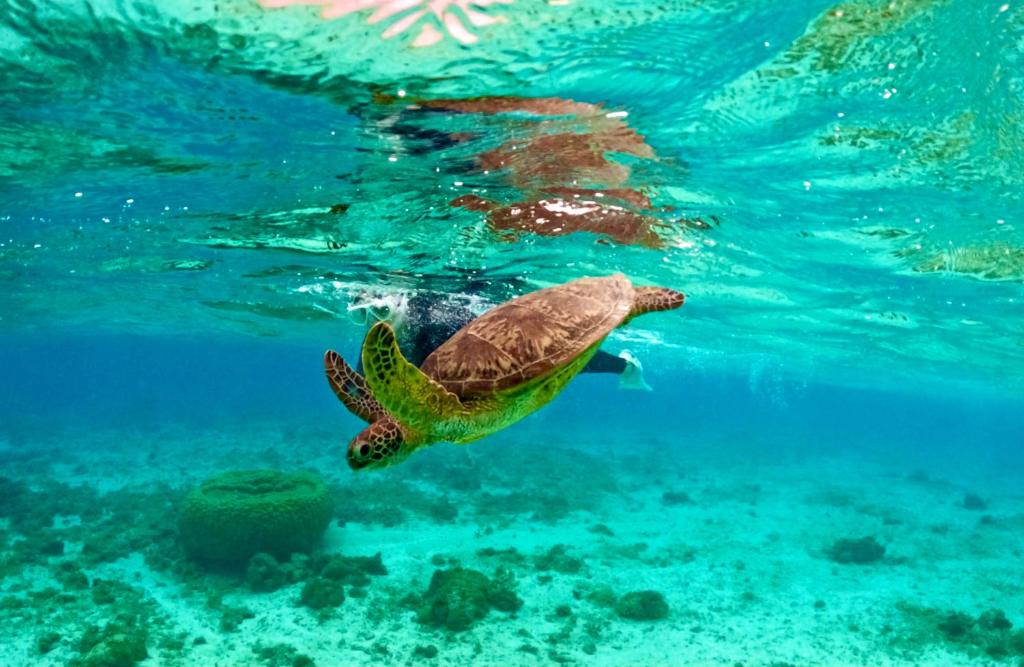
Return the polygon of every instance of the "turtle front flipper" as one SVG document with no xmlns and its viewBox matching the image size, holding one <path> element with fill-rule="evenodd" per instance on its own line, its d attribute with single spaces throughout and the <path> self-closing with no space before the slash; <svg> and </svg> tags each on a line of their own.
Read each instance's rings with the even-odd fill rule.
<svg viewBox="0 0 1024 667">
<path fill-rule="evenodd" d="M 347 364 L 342 357 L 332 350 L 328 350 L 325 354 L 324 359 L 325 372 L 329 383 L 336 396 L 353 414 L 369 423 L 373 423 L 387 416 L 387 412 L 380 404 L 374 396 L 364 378 Z"/>
<path fill-rule="evenodd" d="M 379 322 L 371 328 L 365 339 L 362 351 L 362 361 L 367 383 L 373 394 L 384 408 L 401 422 L 419 431 L 432 433 L 436 422 L 449 420 L 465 410 L 458 397 L 433 380 L 404 358 L 399 348 L 394 331 L 390 325 L 384 322 Z"/>
</svg>

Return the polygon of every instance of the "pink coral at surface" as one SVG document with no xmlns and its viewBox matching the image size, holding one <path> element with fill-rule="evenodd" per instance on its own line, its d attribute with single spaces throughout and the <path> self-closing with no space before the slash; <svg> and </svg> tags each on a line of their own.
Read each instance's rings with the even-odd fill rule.
<svg viewBox="0 0 1024 667">
<path fill-rule="evenodd" d="M 467 21 L 472 27 L 483 27 L 506 20 L 501 16 L 493 16 L 476 10 L 496 4 L 511 4 L 514 0 L 258 0 L 264 8 L 277 8 L 295 5 L 316 5 L 324 7 L 320 15 L 325 19 L 335 19 L 366 10 L 374 10 L 367 20 L 370 25 L 396 18 L 382 33 L 383 38 L 388 39 L 419 26 L 419 32 L 413 41 L 413 46 L 422 47 L 435 44 L 443 39 L 444 35 L 438 27 L 463 44 L 474 44 L 478 39 L 466 25 Z"/>
</svg>

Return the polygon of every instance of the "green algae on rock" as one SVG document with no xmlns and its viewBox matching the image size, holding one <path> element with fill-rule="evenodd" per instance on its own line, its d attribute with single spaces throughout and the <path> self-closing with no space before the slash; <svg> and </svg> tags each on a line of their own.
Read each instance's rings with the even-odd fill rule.
<svg viewBox="0 0 1024 667">
<path fill-rule="evenodd" d="M 300 596 L 300 604 L 316 611 L 338 607 L 344 602 L 345 596 L 343 584 L 337 581 L 321 577 L 316 577 L 306 582 L 302 589 Z"/>
<path fill-rule="evenodd" d="M 418 622 L 459 631 L 466 630 L 489 613 L 490 607 L 488 596 L 490 581 L 482 572 L 462 568 L 454 568 L 450 570 L 437 570 L 433 575 L 428 589 L 417 611 Z"/>
<path fill-rule="evenodd" d="M 616 594 L 610 586 L 601 584 L 594 587 L 585 594 L 585 599 L 595 605 L 602 607 L 614 607 L 617 600 Z"/>
<path fill-rule="evenodd" d="M 333 555 L 320 552 L 311 555 L 293 554 L 288 563 L 280 563 L 270 554 L 260 553 L 253 556 L 246 571 L 246 583 L 253 592 L 271 592 L 289 584 L 304 582 L 297 604 L 318 611 L 332 609 L 341 605 L 346 598 L 345 586 L 351 586 L 349 596 L 360 598 L 366 596 L 365 587 L 370 584 L 370 576 L 385 576 L 388 572 L 379 552 L 372 556 L 353 556 Z"/>
<path fill-rule="evenodd" d="M 514 547 L 509 547 L 500 549 L 492 547 L 485 547 L 476 551 L 476 556 L 484 558 L 495 558 L 504 563 L 515 565 L 522 565 L 526 560 L 526 556 L 521 553 Z"/>
<path fill-rule="evenodd" d="M 1013 624 L 1001 609 L 990 609 L 983 612 L 976 618 L 970 614 L 959 610 L 945 610 L 914 605 L 900 602 L 897 607 L 905 616 L 908 622 L 903 631 L 903 636 L 898 639 L 899 644 L 915 646 L 934 644 L 943 644 L 948 648 L 972 656 L 984 656 L 997 660 L 1004 660 L 1009 658 L 1024 659 L 1024 630 L 1013 630 Z"/>
<path fill-rule="evenodd" d="M 665 491 L 662 495 L 662 504 L 669 506 L 674 506 L 690 504 L 693 502 L 690 496 L 686 492 L 680 491 Z"/>
<path fill-rule="evenodd" d="M 956 639 L 964 636 L 974 627 L 975 621 L 971 616 L 962 612 L 952 611 L 948 613 L 938 622 L 937 627 L 948 639 Z"/>
<path fill-rule="evenodd" d="M 565 574 L 575 574 L 580 572 L 585 566 L 584 561 L 580 558 L 568 554 L 568 547 L 563 544 L 558 544 L 553 546 L 546 552 L 535 556 L 535 568 L 539 571 L 556 571 Z"/>
<path fill-rule="evenodd" d="M 89 588 L 90 584 L 87 577 L 76 564 L 70 561 L 66 561 L 59 564 L 54 573 L 55 578 L 60 582 L 65 590 L 84 590 Z"/>
<path fill-rule="evenodd" d="M 867 536 L 859 539 L 838 539 L 827 551 L 827 556 L 832 560 L 841 564 L 869 564 L 881 560 L 885 553 L 885 548 L 873 536 Z"/>
<path fill-rule="evenodd" d="M 516 593 L 516 582 L 515 577 L 511 570 L 505 567 L 497 567 L 488 594 L 488 599 L 492 607 L 500 611 L 511 613 L 516 611 L 522 607 L 523 601 Z"/>
<path fill-rule="evenodd" d="M 1013 626 L 1012 622 L 1007 618 L 1002 610 L 998 609 L 991 609 L 984 612 L 979 616 L 978 621 L 979 626 L 983 629 L 996 631 L 1005 630 L 1010 630 Z"/>
<path fill-rule="evenodd" d="M 963 508 L 974 511 L 980 511 L 988 509 L 988 503 L 978 495 L 971 492 L 966 492 L 961 503 Z"/>
<path fill-rule="evenodd" d="M 660 592 L 652 590 L 644 590 L 627 593 L 615 602 L 615 610 L 620 617 L 631 620 L 650 621 L 663 619 L 668 616 L 669 608 L 666 600 Z"/>
<path fill-rule="evenodd" d="M 504 611 L 514 611 L 522 606 L 522 601 L 517 597 L 513 588 L 515 582 L 507 571 L 499 571 L 493 581 L 478 570 L 457 567 L 447 570 L 435 570 L 429 586 L 416 605 L 417 619 L 422 624 L 446 628 L 453 631 L 464 631 L 486 616 L 492 607 Z"/>
<path fill-rule="evenodd" d="M 369 584 L 369 576 L 382 576 L 387 575 L 388 571 L 382 560 L 380 551 L 372 557 L 334 555 L 324 565 L 321 571 L 323 577 L 353 586 L 365 586 Z"/>
<path fill-rule="evenodd" d="M 272 555 L 265 553 L 256 553 L 250 560 L 246 572 L 246 580 L 249 588 L 255 592 L 271 592 L 280 588 L 288 583 L 287 573 Z"/>
<path fill-rule="evenodd" d="M 147 633 L 141 625 L 120 620 L 107 623 L 103 628 L 96 626 L 87 627 L 80 640 L 78 646 L 81 657 L 70 662 L 71 667 L 130 667 L 147 658 L 148 654 L 146 645 Z"/>
<path fill-rule="evenodd" d="M 255 618 L 255 614 L 247 607 L 238 607 L 226 605 L 220 607 L 222 613 L 219 624 L 219 628 L 225 633 L 238 631 L 240 625 L 243 621 Z"/>
<path fill-rule="evenodd" d="M 254 654 L 266 667 L 315 667 L 315 661 L 305 654 L 299 653 L 297 649 L 287 644 L 276 644 L 272 645 L 258 644 L 253 649 Z"/>
<path fill-rule="evenodd" d="M 36 640 L 36 648 L 41 655 L 44 655 L 50 652 L 61 641 L 62 637 L 60 633 L 50 630 L 52 631 L 46 631 L 39 635 Z"/>
<path fill-rule="evenodd" d="M 298 552 L 308 552 L 314 547 L 329 523 L 332 515 L 332 503 L 327 487 L 318 476 L 307 472 L 289 473 L 273 470 L 230 471 L 210 478 L 185 498 L 180 518 L 180 536 L 187 553 L 196 560 L 235 565 L 244 563 L 257 553 L 266 553 L 279 558 Z"/>
<path fill-rule="evenodd" d="M 97 605 L 109 605 L 120 602 L 123 600 L 130 600 L 139 596 L 139 592 L 130 586 L 119 581 L 96 578 L 92 582 L 91 596 L 93 603 Z"/>
<path fill-rule="evenodd" d="M 422 645 L 416 646 L 413 652 L 413 657 L 416 658 L 433 659 L 437 657 L 439 651 L 435 645 L 432 644 L 428 645 Z"/>
</svg>

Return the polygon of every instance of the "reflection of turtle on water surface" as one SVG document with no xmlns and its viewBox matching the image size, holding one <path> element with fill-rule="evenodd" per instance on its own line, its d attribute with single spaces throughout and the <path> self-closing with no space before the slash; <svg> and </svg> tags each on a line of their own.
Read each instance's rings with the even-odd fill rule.
<svg viewBox="0 0 1024 667">
<path fill-rule="evenodd" d="M 355 414 L 371 424 L 348 444 L 348 461 L 353 469 L 384 467 L 403 461 L 415 450 L 438 441 L 466 444 L 509 426 L 550 402 L 589 361 L 608 333 L 642 313 L 679 308 L 685 299 L 682 293 L 659 287 L 634 287 L 624 275 L 599 278 L 586 278 L 530 293 L 492 309 L 469 323 L 425 359 L 420 369 L 407 361 L 398 347 L 393 329 L 383 321 L 373 326 L 364 343 L 361 357 L 367 377 L 363 378 L 332 350 L 325 354 L 325 368 L 329 382 L 339 399 Z"/>
<path fill-rule="evenodd" d="M 587 232 L 606 237 L 619 244 L 641 246 L 654 249 L 665 248 L 665 242 L 656 231 L 657 228 L 670 229 L 675 225 L 695 231 L 707 231 L 720 224 L 717 216 L 710 216 L 711 224 L 700 217 L 675 218 L 669 222 L 634 210 L 626 205 L 629 201 L 625 197 L 645 204 L 644 208 L 650 208 L 650 203 L 643 194 L 630 190 L 611 190 L 603 197 L 597 191 L 563 189 L 569 197 L 557 196 L 553 193 L 535 200 L 516 202 L 506 205 L 471 194 L 463 195 L 451 201 L 450 206 L 486 213 L 488 226 L 509 240 L 515 240 L 518 232 L 532 233 L 544 236 L 562 236 L 577 232 Z M 624 193 L 621 198 L 613 193 Z"/>
<path fill-rule="evenodd" d="M 507 96 L 495 96 L 464 99 L 402 99 L 376 93 L 374 100 L 383 104 L 402 102 L 405 106 L 402 113 L 430 113 L 465 114 L 503 118 L 504 132 L 512 136 L 503 143 L 474 156 L 478 171 L 502 173 L 510 184 L 524 190 L 544 189 L 559 185 L 580 185 L 588 187 L 615 188 L 627 183 L 631 170 L 629 166 L 611 158 L 612 154 L 627 155 L 646 160 L 656 159 L 655 151 L 641 134 L 624 120 L 626 113 L 610 111 L 602 105 L 560 98 L 527 98 Z M 447 141 L 460 143 L 480 137 L 476 131 L 447 133 Z"/>
<path fill-rule="evenodd" d="M 577 232 L 588 232 L 608 237 L 620 244 L 639 245 L 651 248 L 662 248 L 664 243 L 653 228 L 667 226 L 656 218 L 635 212 L 623 206 L 599 201 L 595 198 L 577 198 L 567 199 L 552 196 L 532 201 L 517 202 L 505 205 L 467 193 L 453 200 L 450 205 L 475 211 L 486 212 L 488 224 L 494 231 L 509 235 L 513 241 L 516 232 L 527 232 L 547 236 L 562 236 Z"/>
</svg>

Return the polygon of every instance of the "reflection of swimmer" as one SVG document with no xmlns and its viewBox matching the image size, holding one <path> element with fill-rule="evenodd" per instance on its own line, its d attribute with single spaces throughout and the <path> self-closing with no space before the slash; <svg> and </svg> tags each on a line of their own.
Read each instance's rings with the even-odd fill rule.
<svg viewBox="0 0 1024 667">
<path fill-rule="evenodd" d="M 610 202 L 599 201 L 596 197 L 563 199 L 559 197 L 551 197 L 502 205 L 469 193 L 449 202 L 452 206 L 487 213 L 487 223 L 494 231 L 506 234 L 513 240 L 517 232 L 526 232 L 546 236 L 562 236 L 577 232 L 587 232 L 605 236 L 620 244 L 637 245 L 653 248 L 661 248 L 664 244 L 653 227 L 665 225 L 656 218 L 637 213 L 623 206 Z"/>
<path fill-rule="evenodd" d="M 412 294 L 398 291 L 387 293 L 364 292 L 358 295 L 348 307 L 349 316 L 357 323 L 368 326 L 378 321 L 386 321 L 395 329 L 399 347 L 412 364 L 420 366 L 430 353 L 439 347 L 455 333 L 476 317 L 468 301 L 461 303 L 442 294 L 426 292 Z M 606 373 L 619 375 L 619 388 L 650 391 L 650 387 L 643 378 L 643 370 L 639 360 L 625 349 L 617 356 L 599 349 L 581 372 L 588 373 Z M 357 370 L 362 374 L 362 362 L 360 357 Z M 491 305 L 480 302 L 483 308 Z"/>
</svg>

